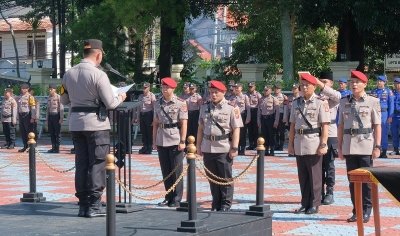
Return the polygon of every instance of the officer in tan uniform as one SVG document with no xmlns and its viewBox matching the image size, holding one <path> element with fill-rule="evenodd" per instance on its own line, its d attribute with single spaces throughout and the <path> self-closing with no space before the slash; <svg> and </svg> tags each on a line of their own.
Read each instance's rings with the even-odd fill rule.
<svg viewBox="0 0 400 236">
<path fill-rule="evenodd" d="M 187 130 L 187 125 L 188 113 L 186 101 L 178 97 L 173 93 L 177 85 L 176 81 L 172 78 L 166 77 L 161 80 L 163 96 L 155 102 L 154 108 L 153 131 L 153 148 L 158 149 L 158 155 L 162 173 L 164 178 L 174 170 L 176 166 L 179 166 L 176 172 L 164 182 L 165 190 L 171 188 L 183 171 L 183 159 L 185 146 L 185 142 Z M 158 205 L 160 206 L 165 206 L 174 207 L 178 206 L 182 198 L 183 190 L 183 180 L 177 184 L 175 189 L 165 196 L 165 200 Z"/>
<path fill-rule="evenodd" d="M 372 167 L 373 164 L 372 159 L 379 157 L 381 149 L 381 109 L 379 99 L 366 94 L 365 89 L 368 82 L 367 76 L 361 72 L 357 71 L 351 71 L 351 79 L 349 84 L 353 94 L 345 97 L 341 99 L 339 107 L 338 142 L 338 154 L 341 159 L 345 158 L 346 162 L 347 172 L 358 168 L 367 167 Z M 365 223 L 369 221 L 372 207 L 371 198 L 371 187 L 367 184 L 363 184 L 362 188 L 363 212 L 363 220 Z M 350 183 L 349 185 L 353 207 L 353 215 L 346 220 L 349 222 L 355 222 L 357 219 L 354 204 L 354 184 Z"/>
<path fill-rule="evenodd" d="M 4 92 L 4 98 L 2 104 L 1 116 L 1 120 L 3 127 L 3 132 L 5 136 L 6 142 L 7 143 L 0 148 L 7 149 L 14 149 L 15 145 L 16 122 L 17 118 L 17 103 L 13 97 L 12 98 L 13 92 L 14 91 L 10 88 L 6 88 Z"/>
<path fill-rule="evenodd" d="M 134 124 L 139 122 L 140 126 L 140 130 L 142 134 L 143 147 L 139 150 L 139 154 L 151 154 L 152 152 L 153 141 L 152 132 L 153 132 L 152 127 L 152 123 L 154 115 L 154 110 L 153 110 L 156 99 L 155 95 L 150 91 L 150 83 L 146 82 L 143 85 L 143 94 L 140 94 L 138 98 L 139 102 L 141 102 L 141 106 L 138 107 L 135 113 L 134 120 Z"/>
<path fill-rule="evenodd" d="M 181 95 L 179 97 L 184 100 L 186 101 L 191 95 L 190 94 L 190 88 L 189 90 L 190 83 L 188 82 L 184 82 L 183 86 L 183 90 Z"/>
<path fill-rule="evenodd" d="M 283 121 L 287 127 L 289 127 L 289 123 L 290 113 L 293 101 L 294 100 L 300 96 L 299 89 L 299 85 L 297 84 L 293 84 L 292 87 L 292 95 L 288 97 L 287 104 L 284 105 L 284 108 Z"/>
<path fill-rule="evenodd" d="M 48 125 L 48 130 L 51 138 L 52 148 L 47 152 L 52 153 L 59 153 L 61 125 L 62 125 L 64 116 L 64 106 L 61 102 L 60 95 L 56 92 L 57 86 L 56 84 L 49 84 L 49 96 L 47 102 L 46 120 Z"/>
<path fill-rule="evenodd" d="M 249 124 L 251 120 L 250 105 L 249 97 L 246 94 L 242 93 L 243 87 L 244 86 L 240 83 L 236 83 L 234 86 L 234 95 L 230 97 L 229 103 L 233 106 L 236 107 L 236 106 L 240 109 L 242 120 L 245 125 Z M 246 127 L 242 127 L 240 130 L 240 134 L 239 149 L 238 154 L 241 155 L 245 155 L 246 141 L 246 135 L 247 131 Z"/>
<path fill-rule="evenodd" d="M 187 137 L 192 136 L 196 137 L 198 128 L 198 123 L 200 107 L 202 105 L 203 101 L 201 96 L 197 92 L 197 88 L 196 84 L 191 83 L 189 86 L 190 93 L 190 97 L 185 101 L 187 101 L 188 111 L 188 126 Z"/>
<path fill-rule="evenodd" d="M 334 202 L 333 193 L 335 182 L 335 169 L 334 160 L 337 155 L 337 130 L 336 119 L 338 108 L 340 102 L 341 96 L 340 92 L 333 89 L 333 76 L 331 71 L 324 71 L 320 73 L 320 78 L 317 82 L 317 86 L 321 89 L 320 98 L 327 101 L 329 106 L 330 118 L 331 119 L 329 129 L 328 139 L 327 143 L 328 147 L 328 152 L 324 155 L 323 159 L 322 170 L 322 204 L 326 205 L 330 205 Z"/>
<path fill-rule="evenodd" d="M 261 99 L 262 95 L 257 91 L 256 90 L 255 82 L 251 82 L 249 83 L 248 84 L 248 91 L 246 95 L 249 97 L 250 107 L 251 118 L 249 123 L 247 126 L 249 145 L 250 146 L 246 149 L 249 150 L 253 150 L 256 148 L 257 144 L 258 133 L 257 120 L 258 108 L 259 100 Z"/>
<path fill-rule="evenodd" d="M 22 149 L 18 150 L 18 152 L 25 152 L 28 147 L 28 133 L 32 131 L 33 131 L 33 125 L 35 121 L 36 115 L 36 103 L 34 98 L 29 92 L 29 85 L 25 83 L 21 85 L 21 93 L 19 97 L 17 98 L 17 102 L 19 126 L 23 144 L 24 145 Z"/>
<path fill-rule="evenodd" d="M 32 120 L 33 120 L 31 127 L 31 131 L 29 132 L 33 132 L 35 135 L 35 141 L 37 141 L 38 137 L 38 122 L 40 122 L 41 109 L 40 108 L 40 102 L 35 96 L 35 91 L 30 87 L 28 91 L 34 99 L 35 101 L 35 116 L 32 116 Z"/>
<path fill-rule="evenodd" d="M 279 121 L 279 103 L 276 98 L 272 96 L 271 91 L 272 93 L 271 87 L 265 85 L 264 90 L 264 95 L 259 101 L 257 119 L 258 127 L 261 127 L 261 135 L 265 140 L 265 156 L 269 155 L 273 156 L 274 154 L 275 143 L 274 136 L 274 130 L 277 126 Z"/>
<path fill-rule="evenodd" d="M 275 130 L 275 150 L 283 151 L 283 148 L 285 140 L 285 125 L 283 121 L 284 106 L 284 102 L 288 100 L 287 96 L 282 93 L 281 85 L 277 83 L 274 87 L 275 89 L 274 93 L 274 97 L 278 99 L 279 103 L 279 119 L 278 126 Z"/>
<path fill-rule="evenodd" d="M 69 129 L 71 133 L 75 149 L 75 182 L 76 196 L 79 200 L 79 217 L 98 217 L 105 216 L 105 212 L 102 207 L 101 198 L 104 189 L 106 185 L 105 160 L 106 155 L 110 153 L 110 131 L 111 127 L 107 114 L 106 109 L 114 109 L 126 99 L 126 94 L 122 93 L 115 97 L 111 87 L 110 81 L 105 72 L 98 68 L 103 58 L 103 52 L 102 41 L 95 39 L 89 39 L 84 41 L 83 55 L 84 59 L 78 64 L 67 71 L 63 77 L 61 91 L 61 103 L 64 105 L 70 105 L 69 124 Z"/>
<path fill-rule="evenodd" d="M 328 102 L 319 98 L 314 92 L 318 81 L 315 77 L 308 73 L 299 73 L 301 81 L 301 88 L 303 91 L 303 95 L 293 101 L 290 119 L 290 125 L 288 153 L 296 156 L 298 172 L 298 177 L 300 184 L 301 196 L 301 207 L 294 212 L 299 213 L 313 214 L 318 213 L 318 209 L 321 203 L 322 177 L 322 156 L 326 154 L 328 149 L 327 144 L 329 126 L 330 122 L 330 118 Z"/>
<path fill-rule="evenodd" d="M 198 149 L 198 154 L 203 156 L 206 168 L 216 175 L 222 178 L 232 178 L 232 170 L 233 158 L 238 155 L 238 149 L 240 130 L 243 125 L 239 108 L 230 105 L 224 96 L 227 89 L 224 84 L 219 81 L 212 80 L 210 84 L 210 91 L 211 101 L 203 105 L 200 110 L 199 127 L 197 135 Z M 209 182 L 212 195 L 212 210 L 223 211 L 228 211 L 232 205 L 233 193 L 233 185 L 222 186 Z"/>
</svg>

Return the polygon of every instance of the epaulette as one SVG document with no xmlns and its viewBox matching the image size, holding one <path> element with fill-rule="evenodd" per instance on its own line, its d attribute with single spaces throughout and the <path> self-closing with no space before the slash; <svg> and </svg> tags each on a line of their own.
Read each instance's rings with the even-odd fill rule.
<svg viewBox="0 0 400 236">
<path fill-rule="evenodd" d="M 366 94 L 368 95 L 375 98 L 377 98 L 379 97 L 375 94 Z"/>
<path fill-rule="evenodd" d="M 349 95 L 351 94 L 347 95 L 341 98 L 341 99 L 345 99 L 345 98 L 349 99 L 351 95 Z"/>
<path fill-rule="evenodd" d="M 177 100 L 182 101 L 182 102 L 185 101 L 185 100 L 177 96 Z"/>
<path fill-rule="evenodd" d="M 300 99 L 300 96 L 294 99 L 292 100 L 294 101 Z"/>
</svg>

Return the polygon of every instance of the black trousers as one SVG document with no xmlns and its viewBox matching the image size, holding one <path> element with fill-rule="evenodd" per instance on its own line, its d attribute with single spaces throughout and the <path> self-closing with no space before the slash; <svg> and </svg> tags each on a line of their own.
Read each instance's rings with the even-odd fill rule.
<svg viewBox="0 0 400 236">
<path fill-rule="evenodd" d="M 2 122 L 4 135 L 5 135 L 6 143 L 8 145 L 15 145 L 15 137 L 16 129 L 15 125 L 11 122 Z"/>
<path fill-rule="evenodd" d="M 355 169 L 365 167 L 372 167 L 373 165 L 372 157 L 369 155 L 345 155 L 346 161 L 346 168 L 347 172 L 348 172 Z M 362 191 L 363 213 L 366 214 L 370 214 L 371 212 L 372 207 L 371 192 L 371 186 L 368 184 L 362 184 Z M 349 185 L 351 197 L 351 199 L 353 206 L 353 214 L 355 214 L 355 205 L 354 188 L 354 184 L 350 182 Z M 348 177 L 349 179 L 349 174 Z"/>
<path fill-rule="evenodd" d="M 56 114 L 49 114 L 48 117 L 48 129 L 51 139 L 52 146 L 53 148 L 61 146 L 60 145 L 60 135 L 61 125 L 59 121 L 60 121 L 60 113 Z"/>
<path fill-rule="evenodd" d="M 301 205 L 307 208 L 320 206 L 321 204 L 322 175 L 322 157 L 315 155 L 305 155 L 301 156 L 296 156 L 297 167 L 298 171 L 298 177 L 300 185 L 301 195 Z"/>
<path fill-rule="evenodd" d="M 263 116 L 261 116 L 261 135 L 264 139 L 265 141 L 264 145 L 266 149 L 267 152 L 268 150 L 269 147 L 272 150 L 274 150 L 275 146 L 275 139 L 274 134 L 275 130 L 273 126 L 275 118 L 275 114 L 271 114 L 273 115 Z"/>
<path fill-rule="evenodd" d="M 154 113 L 153 111 L 150 111 L 146 112 L 141 112 L 140 115 L 140 130 L 142 134 L 142 142 L 144 147 L 149 148 L 151 149 L 153 144 L 152 141 L 152 124 Z"/>
<path fill-rule="evenodd" d="M 204 157 L 204 163 L 205 167 L 218 177 L 225 178 L 232 178 L 232 168 L 233 160 L 230 158 L 228 153 L 203 153 Z M 233 185 L 229 185 L 225 186 L 219 185 L 209 182 L 212 196 L 212 208 L 216 209 L 220 209 L 224 207 L 230 208 L 232 204 L 234 187 Z M 211 176 L 208 174 L 209 178 Z"/>
<path fill-rule="evenodd" d="M 93 204 L 100 201 L 104 189 L 106 185 L 105 164 L 106 155 L 109 154 L 110 148 L 110 130 L 103 130 L 101 131 L 73 131 L 71 132 L 75 150 L 75 163 L 76 167 L 75 176 L 75 182 L 76 196 L 79 200 L 79 204 L 82 205 Z"/>
<path fill-rule="evenodd" d="M 164 182 L 165 190 L 169 190 L 177 180 L 181 174 L 183 170 L 183 158 L 184 154 L 183 151 L 179 151 L 177 145 L 166 147 L 159 146 L 157 147 L 159 160 L 162 173 L 164 179 L 168 175 L 174 170 L 176 166 L 180 166 L 174 174 Z M 170 203 L 175 202 L 179 202 L 182 200 L 183 190 L 183 178 L 177 185 L 175 189 L 165 196 L 165 200 L 166 200 Z"/>
<path fill-rule="evenodd" d="M 188 127 L 187 133 L 187 137 L 191 136 L 191 135 L 195 137 L 195 139 L 197 135 L 199 115 L 199 110 L 193 110 L 188 112 L 188 122 L 187 129 Z"/>
<path fill-rule="evenodd" d="M 242 112 L 241 115 L 244 126 L 245 127 L 240 128 L 240 132 L 239 147 L 239 151 L 245 150 L 246 144 L 246 138 L 247 130 L 245 122 L 247 117 L 247 113 L 246 112 Z"/>
<path fill-rule="evenodd" d="M 335 183 L 335 166 L 334 161 L 335 157 L 335 153 L 337 149 L 337 143 L 338 145 L 337 137 L 329 137 L 327 142 L 328 150 L 327 155 L 326 153 L 323 157 L 322 168 L 322 184 L 323 188 L 322 189 L 322 193 L 324 193 L 324 188 L 326 184 L 326 190 L 327 194 L 328 192 L 332 193 Z"/>
<path fill-rule="evenodd" d="M 278 126 L 275 130 L 275 143 L 276 149 L 282 149 L 284 145 L 285 139 L 285 125 L 283 121 L 283 113 L 280 113 Z"/>
<path fill-rule="evenodd" d="M 248 134 L 249 146 L 252 147 L 256 147 L 257 145 L 257 139 L 259 135 L 258 132 L 257 118 L 257 114 L 258 108 L 251 108 L 251 120 L 249 124 L 247 125 L 246 125 L 248 130 Z"/>
<path fill-rule="evenodd" d="M 26 149 L 28 146 L 28 134 L 33 131 L 33 124 L 30 122 L 31 118 L 31 114 L 29 113 L 25 114 L 27 115 L 23 115 L 19 114 L 19 127 L 23 144 Z"/>
</svg>

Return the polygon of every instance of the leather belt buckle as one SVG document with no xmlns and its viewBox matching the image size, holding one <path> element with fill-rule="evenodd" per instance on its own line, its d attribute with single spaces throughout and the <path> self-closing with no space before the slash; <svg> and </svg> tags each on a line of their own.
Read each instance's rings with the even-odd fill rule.
<svg viewBox="0 0 400 236">
<path fill-rule="evenodd" d="M 304 134 L 304 132 L 303 128 L 300 128 L 298 131 L 299 134 L 302 135 Z"/>
<path fill-rule="evenodd" d="M 163 130 L 164 128 L 164 124 L 162 123 L 160 123 L 160 126 Z"/>
<path fill-rule="evenodd" d="M 353 131 L 354 133 L 354 129 L 352 128 L 350 128 L 350 135 L 354 136 L 352 135 L 354 135 Z"/>
<path fill-rule="evenodd" d="M 210 135 L 210 140 L 212 141 L 216 141 L 216 136 L 212 135 Z"/>
</svg>

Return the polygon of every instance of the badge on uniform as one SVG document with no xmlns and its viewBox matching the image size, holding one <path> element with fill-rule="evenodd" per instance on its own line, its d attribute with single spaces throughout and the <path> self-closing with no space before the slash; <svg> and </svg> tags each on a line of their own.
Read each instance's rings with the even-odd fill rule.
<svg viewBox="0 0 400 236">
<path fill-rule="evenodd" d="M 234 109 L 235 119 L 239 119 L 240 117 L 240 112 L 238 108 L 236 108 Z"/>
</svg>

